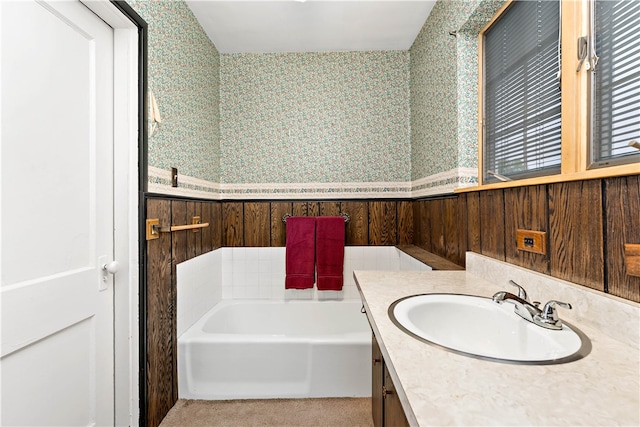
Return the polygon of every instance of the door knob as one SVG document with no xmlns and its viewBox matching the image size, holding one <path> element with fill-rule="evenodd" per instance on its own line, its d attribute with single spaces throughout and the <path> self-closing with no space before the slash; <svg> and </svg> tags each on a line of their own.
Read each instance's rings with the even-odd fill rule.
<svg viewBox="0 0 640 427">
<path fill-rule="evenodd" d="M 110 262 L 103 265 L 102 268 L 105 271 L 111 274 L 115 274 L 117 273 L 119 268 L 119 263 L 115 260 Z"/>
</svg>

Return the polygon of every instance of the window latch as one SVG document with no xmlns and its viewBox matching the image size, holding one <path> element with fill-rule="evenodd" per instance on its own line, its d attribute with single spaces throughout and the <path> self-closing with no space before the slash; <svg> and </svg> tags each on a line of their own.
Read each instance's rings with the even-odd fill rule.
<svg viewBox="0 0 640 427">
<path fill-rule="evenodd" d="M 577 43 L 577 52 L 579 63 L 576 72 L 580 71 L 587 58 L 588 52 L 588 38 L 585 36 L 578 38 Z M 585 69 L 589 71 L 591 63 L 588 60 L 585 65 Z"/>
</svg>

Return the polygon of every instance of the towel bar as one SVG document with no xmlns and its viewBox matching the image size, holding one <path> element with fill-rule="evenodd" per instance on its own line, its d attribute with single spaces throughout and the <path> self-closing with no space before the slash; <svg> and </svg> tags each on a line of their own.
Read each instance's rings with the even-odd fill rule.
<svg viewBox="0 0 640 427">
<path fill-rule="evenodd" d="M 201 220 L 200 216 L 193 216 L 192 219 L 192 224 L 178 225 L 180 226 L 161 227 L 159 224 L 159 219 L 146 219 L 146 240 L 151 240 L 159 238 L 160 233 L 164 233 L 187 230 L 192 230 L 197 233 L 201 228 L 209 227 L 209 223 L 201 223 L 200 220 Z"/>
<path fill-rule="evenodd" d="M 338 216 L 342 216 L 344 218 L 345 224 L 350 222 L 350 215 L 344 212 L 340 212 Z M 292 214 L 286 213 L 282 218 L 282 222 L 286 224 L 287 218 L 294 216 Z"/>
</svg>

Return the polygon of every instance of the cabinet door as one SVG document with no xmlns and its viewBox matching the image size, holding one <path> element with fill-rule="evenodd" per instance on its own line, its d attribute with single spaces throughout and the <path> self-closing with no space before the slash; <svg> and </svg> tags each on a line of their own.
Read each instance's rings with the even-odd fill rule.
<svg viewBox="0 0 640 427">
<path fill-rule="evenodd" d="M 385 389 L 384 398 L 384 427 L 402 427 L 406 426 L 409 427 L 409 424 L 407 420 L 399 398 L 392 380 L 385 364 L 384 369 L 384 385 Z"/>
<path fill-rule="evenodd" d="M 377 341 L 375 335 L 372 334 L 372 414 L 374 427 L 383 427 L 383 408 L 384 404 L 383 393 L 383 389 L 384 371 L 382 355 Z"/>
</svg>

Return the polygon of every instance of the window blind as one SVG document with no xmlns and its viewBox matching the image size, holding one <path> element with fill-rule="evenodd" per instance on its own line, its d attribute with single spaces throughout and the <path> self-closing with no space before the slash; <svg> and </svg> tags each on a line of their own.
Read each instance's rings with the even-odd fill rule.
<svg viewBox="0 0 640 427">
<path fill-rule="evenodd" d="M 561 154 L 561 115 L 560 90 L 558 78 L 559 64 L 559 1 L 515 1 L 505 13 L 484 33 L 484 129 L 483 174 L 485 182 L 496 182 L 495 173 L 511 179 L 531 177 L 553 173 L 560 170 Z"/>
<path fill-rule="evenodd" d="M 592 135 L 592 159 L 596 166 L 605 166 L 610 164 L 640 161 L 640 151 L 628 145 L 631 140 L 640 141 L 640 1 L 615 1 L 608 0 L 595 2 L 595 48 L 599 59 L 592 77 L 594 81 L 594 89 Z"/>
</svg>

